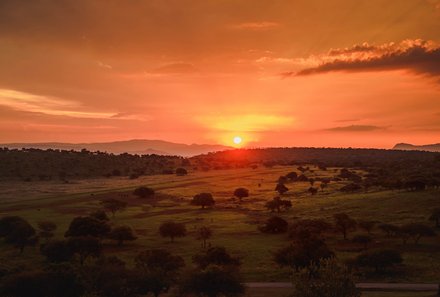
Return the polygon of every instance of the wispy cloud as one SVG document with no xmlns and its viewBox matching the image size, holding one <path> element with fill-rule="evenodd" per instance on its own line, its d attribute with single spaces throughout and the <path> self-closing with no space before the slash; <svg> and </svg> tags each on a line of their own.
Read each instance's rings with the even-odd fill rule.
<svg viewBox="0 0 440 297">
<path fill-rule="evenodd" d="M 273 29 L 281 26 L 281 24 L 277 22 L 267 21 L 263 21 L 259 22 L 246 22 L 230 26 L 235 29 L 246 30 L 250 30 L 261 31 Z"/>
<path fill-rule="evenodd" d="M 325 129 L 325 131 L 336 132 L 368 132 L 382 130 L 388 129 L 385 127 L 370 125 L 348 125 L 350 126 L 335 127 L 327 129 Z"/>
<path fill-rule="evenodd" d="M 56 98 L 51 98 L 44 96 L 36 95 L 29 93 L 6 89 L 0 89 L 0 105 L 2 105 L 17 110 L 29 112 L 41 113 L 49 115 L 65 116 L 83 118 L 109 118 L 113 116 L 113 113 L 98 112 L 90 111 L 82 111 L 80 108 L 80 104 L 74 101 L 67 100 Z"/>
<path fill-rule="evenodd" d="M 406 40 L 399 43 L 389 43 L 381 45 L 372 45 L 365 43 L 348 48 L 338 49 L 331 49 L 328 53 L 307 58 L 307 63 L 311 66 L 297 72 L 285 72 L 281 76 L 307 75 L 339 71 L 359 72 L 366 71 L 375 71 L 405 69 L 416 73 L 434 76 L 440 75 L 440 45 L 432 41 L 427 41 L 419 39 L 413 40 Z"/>
</svg>

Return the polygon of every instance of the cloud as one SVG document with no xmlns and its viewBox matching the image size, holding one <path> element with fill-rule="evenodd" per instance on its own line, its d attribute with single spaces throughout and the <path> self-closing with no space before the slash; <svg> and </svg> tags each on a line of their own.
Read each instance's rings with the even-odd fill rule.
<svg viewBox="0 0 440 297">
<path fill-rule="evenodd" d="M 192 73 L 197 72 L 197 69 L 193 64 L 181 62 L 176 62 L 178 63 L 171 63 L 163 65 L 153 70 L 152 69 L 152 73 L 157 74 L 171 74 L 188 73 Z"/>
<path fill-rule="evenodd" d="M 66 116 L 80 118 L 109 118 L 113 116 L 113 113 L 87 111 L 83 111 L 79 108 L 82 107 L 77 102 L 56 98 L 51 98 L 19 91 L 6 89 L 0 89 L 0 105 L 11 108 L 15 110 L 61 116 Z"/>
<path fill-rule="evenodd" d="M 355 45 L 349 48 L 339 49 L 332 49 L 326 54 L 308 57 L 309 64 L 314 66 L 306 68 L 297 72 L 287 72 L 280 74 L 284 77 L 296 75 L 308 75 L 338 71 L 358 72 L 392 70 L 405 69 L 415 73 L 433 76 L 440 76 L 440 46 L 432 41 L 417 40 L 406 40 L 399 43 L 391 43 L 380 45 L 370 45 L 366 43 L 359 45 Z"/>
<path fill-rule="evenodd" d="M 385 130 L 387 128 L 385 127 L 370 125 L 350 125 L 348 126 L 337 127 L 326 129 L 325 130 L 325 131 L 338 132 L 368 132 L 381 130 Z"/>
<path fill-rule="evenodd" d="M 281 24 L 276 22 L 267 21 L 264 21 L 260 22 L 246 22 L 238 24 L 232 26 L 232 28 L 236 29 L 245 30 L 250 30 L 259 31 L 270 30 L 281 26 Z"/>
</svg>

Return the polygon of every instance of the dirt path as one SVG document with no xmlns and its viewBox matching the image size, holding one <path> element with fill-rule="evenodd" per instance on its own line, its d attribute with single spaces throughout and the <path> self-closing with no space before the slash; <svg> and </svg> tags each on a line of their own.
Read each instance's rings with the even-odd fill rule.
<svg viewBox="0 0 440 297">
<path fill-rule="evenodd" d="M 357 283 L 356 287 L 363 290 L 393 291 L 437 291 L 439 288 L 439 284 L 428 284 L 406 283 Z M 286 282 L 251 282 L 249 283 L 245 283 L 246 286 L 250 288 L 293 288 L 292 283 Z"/>
</svg>

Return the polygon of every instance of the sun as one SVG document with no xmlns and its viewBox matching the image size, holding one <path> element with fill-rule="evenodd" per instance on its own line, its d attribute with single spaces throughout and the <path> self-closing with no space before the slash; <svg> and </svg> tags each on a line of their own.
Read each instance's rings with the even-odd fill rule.
<svg viewBox="0 0 440 297">
<path fill-rule="evenodd" d="M 233 139 L 234 144 L 238 144 L 237 145 L 242 143 L 242 138 L 239 136 L 235 136 Z"/>
</svg>

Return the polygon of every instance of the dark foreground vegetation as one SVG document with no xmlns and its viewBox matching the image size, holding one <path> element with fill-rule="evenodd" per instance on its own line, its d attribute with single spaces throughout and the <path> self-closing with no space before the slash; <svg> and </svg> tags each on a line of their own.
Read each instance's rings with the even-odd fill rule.
<svg viewBox="0 0 440 297">
<path fill-rule="evenodd" d="M 432 198 L 439 196 L 440 158 L 436 153 L 373 150 L 317 149 L 268 149 L 264 150 L 239 150 L 210 154 L 187 159 L 176 157 L 110 155 L 101 153 L 24 150 L 2 150 L 0 154 L 5 162 L 2 179 L 40 180 L 44 184 L 63 166 L 64 173 L 56 176 L 64 183 L 76 178 L 94 177 L 111 170 L 111 174 L 102 174 L 126 183 L 128 179 L 143 180 L 143 176 L 157 173 L 175 176 L 151 177 L 160 187 L 142 183 L 133 188 L 99 193 L 87 192 L 80 194 L 22 200 L 17 195 L 0 208 L 0 255 L 11 257 L 0 263 L 0 297 L 55 297 L 62 296 L 83 297 L 198 296 L 203 297 L 238 296 L 245 293 L 243 269 L 248 275 L 270 271 L 279 278 L 285 271 L 294 284 L 293 296 L 355 297 L 361 294 L 355 287 L 355 281 L 405 279 L 414 267 L 433 267 L 438 261 L 439 242 L 440 200 Z M 260 281 L 283 281 L 266 275 L 260 275 Z M 434 263 L 414 263 L 413 256 Z M 370 202 L 376 203 L 367 212 L 362 211 Z M 267 261 L 274 267 L 259 267 Z M 430 276 L 436 271 L 418 271 Z M 39 170 L 47 175 L 43 178 L 38 177 Z M 22 182 L 23 189 L 28 183 Z"/>
</svg>

